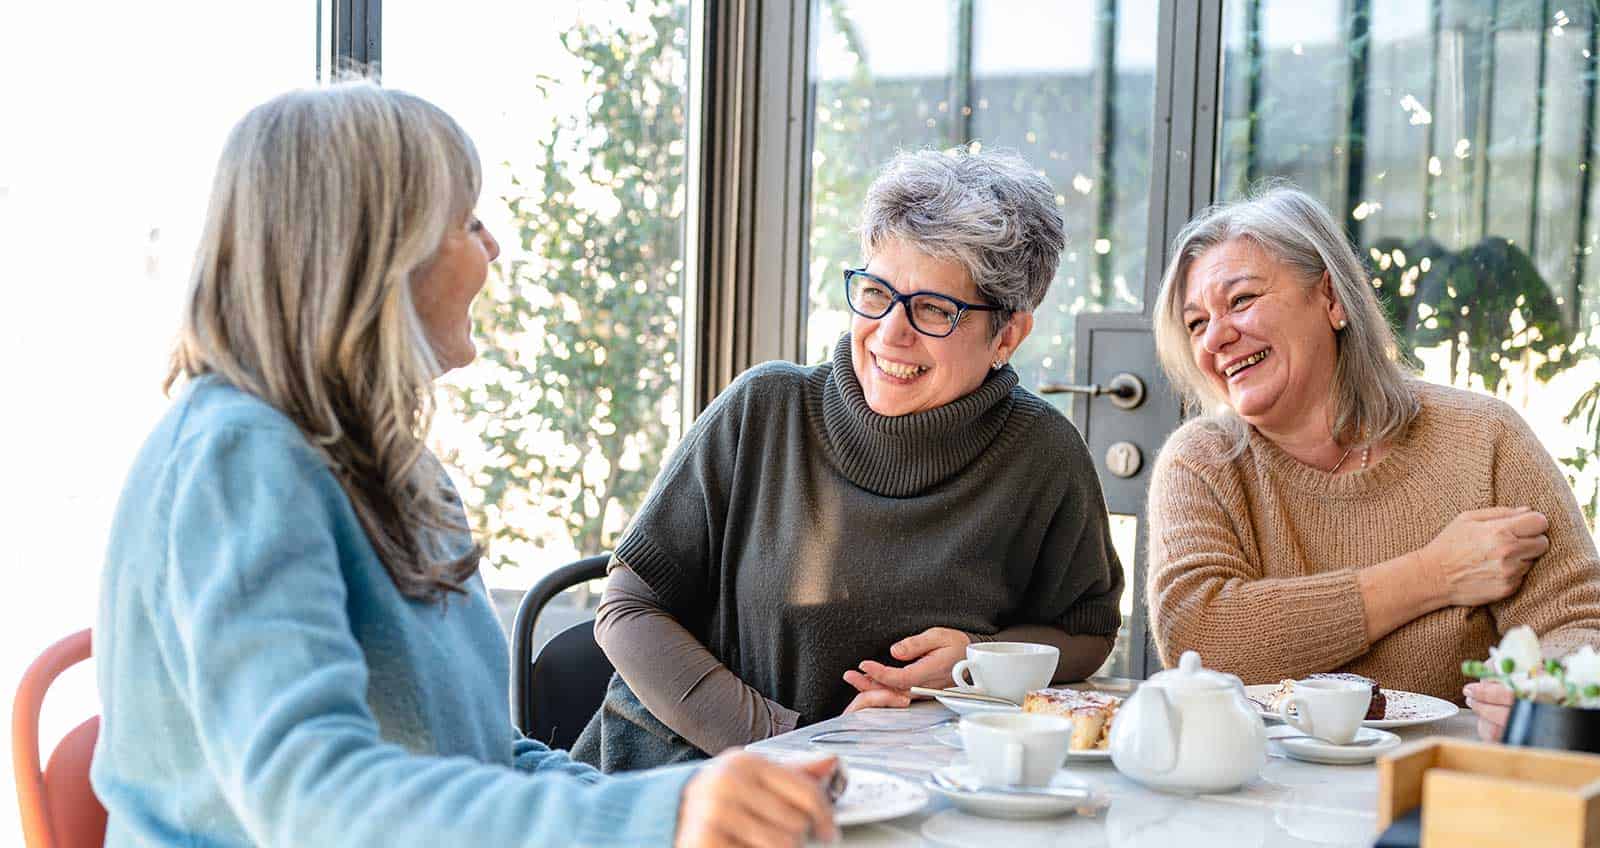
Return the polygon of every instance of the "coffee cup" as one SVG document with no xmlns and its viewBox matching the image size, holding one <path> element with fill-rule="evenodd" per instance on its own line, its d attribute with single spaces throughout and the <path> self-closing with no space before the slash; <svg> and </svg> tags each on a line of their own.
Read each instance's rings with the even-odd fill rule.
<svg viewBox="0 0 1600 848">
<path fill-rule="evenodd" d="M 1045 687 L 1050 683 L 1058 663 L 1059 651 L 1054 646 L 1017 642 L 988 642 L 967 645 L 966 658 L 952 668 L 952 678 L 956 684 L 973 688 L 981 693 L 1002 697 L 1020 704 L 1028 692 Z"/>
<path fill-rule="evenodd" d="M 1051 783 L 1069 751 L 1072 727 L 1071 719 L 1053 715 L 1008 712 L 975 714 L 961 718 L 960 731 L 967 760 L 985 785 L 1012 786 L 1042 786 Z"/>
<path fill-rule="evenodd" d="M 1309 679 L 1295 682 L 1292 693 L 1281 704 L 1279 712 L 1283 721 L 1309 736 L 1339 745 L 1349 744 L 1355 739 L 1371 701 L 1371 688 L 1359 682 L 1329 679 Z"/>
</svg>

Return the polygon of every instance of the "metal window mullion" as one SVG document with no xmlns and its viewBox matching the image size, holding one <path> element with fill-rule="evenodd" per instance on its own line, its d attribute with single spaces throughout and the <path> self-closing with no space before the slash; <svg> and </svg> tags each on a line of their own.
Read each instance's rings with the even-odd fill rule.
<svg viewBox="0 0 1600 848">
<path fill-rule="evenodd" d="M 1212 202 L 1215 194 L 1222 32 L 1222 0 L 1161 0 L 1159 12 L 1155 115 L 1151 155 L 1150 211 L 1143 309 L 1143 316 L 1150 317 L 1173 238 L 1192 216 Z M 1132 580 L 1133 615 L 1129 626 L 1131 675 L 1142 678 L 1161 667 L 1149 634 L 1145 587 L 1148 567 L 1145 528 L 1139 530 Z M 1085 335 L 1083 322 L 1087 316 L 1079 316 L 1079 335 Z"/>
<path fill-rule="evenodd" d="M 807 0 L 705 2 L 702 23 L 691 36 L 704 39 L 700 73 L 703 83 L 697 115 L 697 183 L 688 188 L 698 197 L 694 256 L 697 311 L 691 324 L 698 335 L 691 347 L 692 391 L 685 409 L 692 417 L 749 366 L 770 359 L 799 360 L 803 350 L 809 121 L 808 71 L 811 17 Z"/>
<path fill-rule="evenodd" d="M 377 78 L 381 67 L 381 40 L 382 0 L 334 0 L 331 4 L 331 69 L 336 75 L 347 69 L 359 69 L 365 75 Z"/>
<path fill-rule="evenodd" d="M 1351 54 L 1348 76 L 1348 98 L 1345 137 L 1345 208 L 1338 212 L 1344 222 L 1352 242 L 1361 246 L 1363 221 L 1353 216 L 1353 212 L 1361 202 L 1365 179 L 1369 68 L 1371 49 L 1371 0 L 1349 0 L 1347 8 L 1347 43 L 1355 48 Z"/>
<path fill-rule="evenodd" d="M 1583 112 L 1581 118 L 1579 180 L 1576 235 L 1574 245 L 1574 270 L 1567 307 L 1575 329 L 1579 327 L 1582 314 L 1582 286 L 1587 260 L 1587 248 L 1596 129 L 1597 75 L 1600 71 L 1600 21 L 1594 8 L 1588 10 L 1587 42 L 1584 54 L 1585 60 Z"/>
<path fill-rule="evenodd" d="M 1115 206 L 1114 183 L 1114 154 L 1116 139 L 1116 82 L 1117 0 L 1099 0 L 1097 20 L 1097 83 L 1095 87 L 1096 122 L 1094 160 L 1096 200 L 1094 226 L 1095 240 L 1104 239 L 1113 244 Z M 1092 288 L 1092 297 L 1102 307 L 1109 306 L 1113 299 L 1114 254 L 1112 250 L 1095 253 L 1096 275 Z"/>
<path fill-rule="evenodd" d="M 971 132 L 974 97 L 974 77 L 973 66 L 975 10 L 973 0 L 954 0 L 955 23 L 952 42 L 952 73 L 949 81 L 947 100 L 949 110 L 947 145 L 953 147 L 967 144 L 971 139 Z"/>
<path fill-rule="evenodd" d="M 1198 212 L 1210 204 L 1215 196 L 1216 142 L 1219 97 L 1218 84 L 1221 72 L 1222 0 L 1161 0 L 1160 9 L 1155 128 L 1152 139 L 1150 220 L 1148 232 L 1144 309 L 1147 316 L 1155 301 L 1173 237 Z"/>
</svg>

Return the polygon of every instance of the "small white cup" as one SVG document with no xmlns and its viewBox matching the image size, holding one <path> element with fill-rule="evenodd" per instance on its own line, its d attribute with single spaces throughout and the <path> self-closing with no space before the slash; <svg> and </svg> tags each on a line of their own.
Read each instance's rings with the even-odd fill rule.
<svg viewBox="0 0 1600 848">
<path fill-rule="evenodd" d="M 1069 749 L 1072 727 L 1072 721 L 1062 716 L 1009 712 L 972 714 L 961 719 L 960 731 L 967 759 L 985 785 L 1015 786 L 1043 786 L 1049 784 L 1061 767 Z"/>
<path fill-rule="evenodd" d="M 1028 692 L 1048 686 L 1058 665 L 1059 651 L 1054 646 L 1017 642 L 988 642 L 968 645 L 965 659 L 957 663 L 952 670 L 952 678 L 956 684 L 973 688 L 982 693 L 1009 699 L 1020 704 Z"/>
<path fill-rule="evenodd" d="M 1338 745 L 1350 744 L 1358 733 L 1371 700 L 1371 688 L 1359 682 L 1329 679 L 1309 679 L 1295 682 L 1292 694 L 1281 704 L 1279 712 L 1283 721 L 1310 736 Z"/>
</svg>

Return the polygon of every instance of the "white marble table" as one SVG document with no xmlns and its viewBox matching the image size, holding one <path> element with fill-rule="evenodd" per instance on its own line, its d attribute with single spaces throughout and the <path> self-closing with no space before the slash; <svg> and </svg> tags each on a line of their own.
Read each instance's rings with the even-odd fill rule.
<svg viewBox="0 0 1600 848">
<path fill-rule="evenodd" d="M 1271 756 L 1258 779 L 1233 793 L 1187 797 L 1150 791 L 1122 776 L 1108 761 L 1083 764 L 1070 760 L 1067 767 L 1110 799 L 1107 807 L 1092 817 L 1074 815 L 1034 821 L 1010 821 L 977 817 L 955 809 L 936 794 L 923 812 L 891 821 L 845 829 L 843 844 L 854 846 L 979 846 L 983 848 L 1019 848 L 1035 846 L 1071 846 L 1075 848 L 1185 848 L 1330 845 L 1370 846 L 1377 835 L 1377 772 L 1374 764 L 1337 766 L 1306 763 L 1285 757 L 1275 743 L 1268 743 Z M 890 771 L 919 782 L 935 769 L 963 761 L 964 753 L 934 739 L 934 731 L 872 736 L 872 741 L 812 745 L 809 738 L 824 731 L 855 728 L 898 729 L 925 728 L 953 715 L 937 702 L 919 702 L 907 710 L 866 710 L 813 725 L 752 745 L 752 749 L 777 758 L 828 753 L 840 755 L 850 766 Z M 1395 730 L 1405 742 L 1431 735 L 1475 738 L 1475 720 L 1465 711 L 1454 717 L 1431 724 Z"/>
</svg>

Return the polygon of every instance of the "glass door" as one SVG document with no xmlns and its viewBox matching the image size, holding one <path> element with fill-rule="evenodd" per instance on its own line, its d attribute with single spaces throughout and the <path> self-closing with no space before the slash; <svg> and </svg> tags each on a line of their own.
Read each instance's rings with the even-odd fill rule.
<svg viewBox="0 0 1600 848">
<path fill-rule="evenodd" d="M 1013 149 L 1051 179 L 1067 228 L 1068 244 L 1050 294 L 1035 315 L 1035 329 L 1012 361 L 1029 389 L 1076 382 L 1075 337 L 1080 313 L 1142 311 L 1144 300 L 1157 44 L 1158 0 L 893 0 L 812 0 L 810 199 L 806 361 L 822 362 L 850 321 L 838 281 L 841 270 L 861 261 L 855 231 L 864 192 L 882 164 L 899 149 L 960 146 Z M 1135 673 L 1129 648 L 1139 639 L 1129 627 L 1143 615 L 1135 571 L 1140 506 L 1120 512 L 1113 502 L 1113 535 L 1128 578 L 1123 601 L 1124 631 L 1105 673 Z M 1069 394 L 1048 394 L 1067 409 Z"/>
<path fill-rule="evenodd" d="M 1596 159 L 1596 33 L 1593 4 L 1558 5 L 1538 0 L 1318 0 L 1228 0 L 1224 8 L 1222 94 L 1216 175 L 1218 198 L 1236 197 L 1262 177 L 1287 178 L 1320 198 L 1342 221 L 1364 258 L 1401 338 L 1403 352 L 1425 379 L 1496 395 L 1519 409 L 1566 473 L 1593 526 L 1600 485 L 1600 418 L 1595 415 L 1600 379 L 1600 269 L 1596 269 L 1597 200 L 1591 169 Z"/>
</svg>

